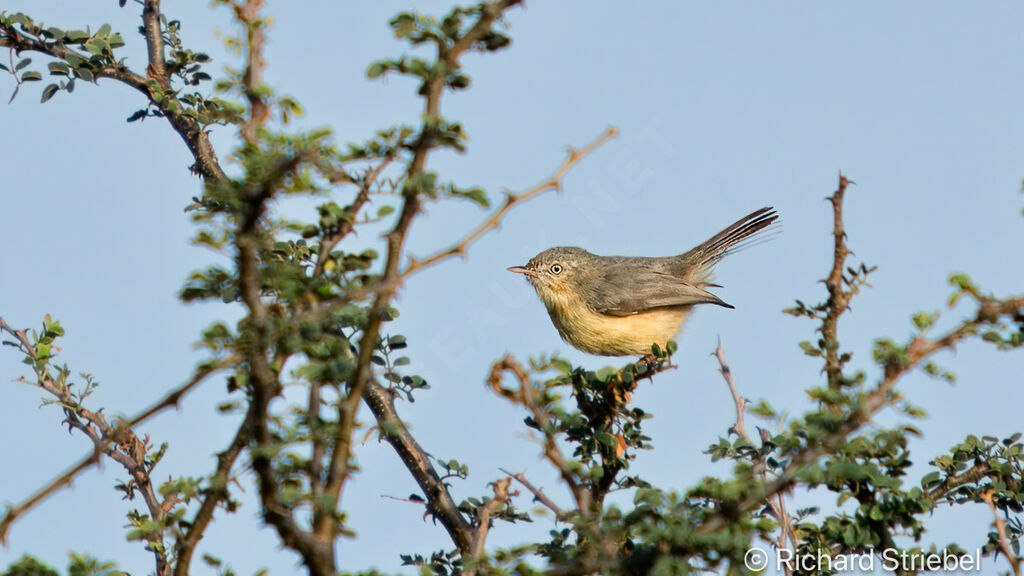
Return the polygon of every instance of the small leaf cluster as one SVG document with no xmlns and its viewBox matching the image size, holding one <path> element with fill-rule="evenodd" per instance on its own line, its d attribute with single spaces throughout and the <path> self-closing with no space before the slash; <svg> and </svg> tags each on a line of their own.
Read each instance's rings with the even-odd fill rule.
<svg viewBox="0 0 1024 576">
<path fill-rule="evenodd" d="M 485 8 L 479 5 L 465 8 L 456 7 L 440 20 L 432 16 L 409 12 L 400 13 L 390 21 L 395 38 L 407 40 L 414 48 L 425 44 L 435 45 L 442 55 L 466 37 L 468 30 L 465 24 L 466 17 L 477 17 Z M 445 58 L 440 58 L 433 62 L 417 57 L 404 56 L 398 59 L 388 59 L 377 61 L 370 66 L 367 72 L 368 77 L 377 78 L 392 73 L 414 77 L 421 81 L 420 95 L 426 95 L 428 88 L 434 80 L 440 78 L 444 86 L 452 90 L 464 90 L 471 85 L 471 77 L 462 71 L 458 63 Z M 498 30 L 490 29 L 473 42 L 472 50 L 492 52 L 506 48 L 511 42 L 508 35 Z"/>
<path fill-rule="evenodd" d="M 43 91 L 41 100 L 46 103 L 58 90 L 72 92 L 78 79 L 93 83 L 101 71 L 121 65 L 114 52 L 125 44 L 120 34 L 112 32 L 109 24 L 103 24 L 93 33 L 88 27 L 84 30 L 64 30 L 37 22 L 25 14 L 0 12 L 0 36 L 13 41 L 17 47 L 24 38 L 36 42 L 55 51 L 62 59 L 47 64 L 50 74 L 61 78 L 60 82 L 48 85 Z M 31 58 L 22 58 L 11 68 L 0 64 L 0 69 L 14 74 L 17 81 L 16 89 L 11 97 L 12 102 L 22 83 L 43 80 L 40 71 L 29 70 L 16 74 L 31 64 Z"/>
</svg>

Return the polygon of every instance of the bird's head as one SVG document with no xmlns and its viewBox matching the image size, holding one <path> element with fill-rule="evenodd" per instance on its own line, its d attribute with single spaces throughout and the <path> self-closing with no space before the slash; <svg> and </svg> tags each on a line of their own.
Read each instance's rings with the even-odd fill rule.
<svg viewBox="0 0 1024 576">
<path fill-rule="evenodd" d="M 554 299 L 560 299 L 579 293 L 581 281 L 588 276 L 589 264 L 594 255 L 582 249 L 575 247 L 556 247 L 545 250 L 534 257 L 525 265 L 507 268 L 512 272 L 523 274 L 545 302 L 550 304 Z"/>
</svg>

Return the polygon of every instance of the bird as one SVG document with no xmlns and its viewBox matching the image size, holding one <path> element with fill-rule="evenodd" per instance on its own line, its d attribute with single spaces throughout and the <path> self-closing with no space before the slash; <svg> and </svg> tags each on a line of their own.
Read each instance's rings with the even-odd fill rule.
<svg viewBox="0 0 1024 576">
<path fill-rule="evenodd" d="M 524 275 L 544 304 L 555 327 L 563 340 L 581 351 L 600 356 L 650 356 L 655 343 L 663 349 L 676 337 L 695 305 L 711 304 L 731 309 L 735 308 L 707 290 L 722 286 L 712 283 L 714 266 L 723 258 L 750 244 L 753 237 L 778 221 L 779 216 L 773 207 L 764 207 L 745 216 L 689 251 L 675 256 L 649 257 L 599 256 L 578 247 L 553 247 L 538 253 L 526 265 L 509 267 L 509 271 Z"/>
</svg>

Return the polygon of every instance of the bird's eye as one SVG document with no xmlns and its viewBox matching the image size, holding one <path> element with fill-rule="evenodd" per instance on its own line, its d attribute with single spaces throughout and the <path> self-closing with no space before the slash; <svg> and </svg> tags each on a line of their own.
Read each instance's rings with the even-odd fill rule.
<svg viewBox="0 0 1024 576">
<path fill-rule="evenodd" d="M 553 274 L 557 275 L 561 273 L 563 269 L 562 265 L 555 263 L 550 266 L 550 270 Z"/>
</svg>

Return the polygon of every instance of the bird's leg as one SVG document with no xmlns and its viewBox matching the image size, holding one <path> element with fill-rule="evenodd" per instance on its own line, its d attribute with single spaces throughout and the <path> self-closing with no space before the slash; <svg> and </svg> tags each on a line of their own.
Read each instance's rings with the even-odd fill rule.
<svg viewBox="0 0 1024 576">
<path fill-rule="evenodd" d="M 635 364 L 644 366 L 645 370 L 642 374 L 636 376 L 639 379 L 645 378 L 649 380 L 653 380 L 654 375 L 668 369 L 676 367 L 671 362 L 671 357 L 667 356 L 656 356 L 652 354 L 647 354 L 638 359 Z"/>
<path fill-rule="evenodd" d="M 661 358 L 652 354 L 647 354 L 640 358 L 636 363 L 645 365 L 646 370 L 642 377 L 652 379 L 655 373 L 657 373 L 666 363 L 666 358 Z"/>
<path fill-rule="evenodd" d="M 660 362 L 659 358 L 651 354 L 646 354 L 639 359 L 636 363 L 642 363 L 646 365 L 649 369 L 654 367 Z"/>
</svg>

